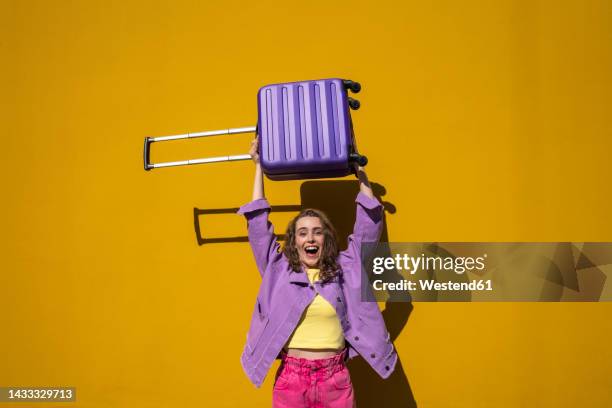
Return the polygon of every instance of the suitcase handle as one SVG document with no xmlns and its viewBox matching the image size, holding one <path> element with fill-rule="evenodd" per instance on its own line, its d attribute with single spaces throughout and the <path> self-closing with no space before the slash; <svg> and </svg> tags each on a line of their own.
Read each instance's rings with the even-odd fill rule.
<svg viewBox="0 0 612 408">
<path fill-rule="evenodd" d="M 152 170 L 153 166 L 150 162 L 150 153 L 149 148 L 151 143 L 151 139 L 150 137 L 146 137 L 144 143 L 144 150 L 143 154 L 144 170 L 147 171 Z"/>
<path fill-rule="evenodd" d="M 150 162 L 150 147 L 151 143 L 156 142 L 203 137 L 223 135 L 249 133 L 256 132 L 256 127 L 243 127 L 241 128 L 234 128 L 176 135 L 156 137 L 146 137 L 144 141 L 143 158 L 144 166 L 144 170 L 148 171 L 155 168 L 211 163 L 218 162 L 248 160 L 252 158 L 249 154 L 212 157 L 180 161 L 159 163 L 154 164 Z"/>
</svg>

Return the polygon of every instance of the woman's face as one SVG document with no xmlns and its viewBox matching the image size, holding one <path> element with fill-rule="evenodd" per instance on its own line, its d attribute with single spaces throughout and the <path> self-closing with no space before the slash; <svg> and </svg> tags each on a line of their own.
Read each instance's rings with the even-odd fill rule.
<svg viewBox="0 0 612 408">
<path fill-rule="evenodd" d="M 298 251 L 300 261 L 307 267 L 314 268 L 319 267 L 319 261 L 324 241 L 323 226 L 319 217 L 306 216 L 299 219 L 296 223 L 295 243 Z"/>
</svg>

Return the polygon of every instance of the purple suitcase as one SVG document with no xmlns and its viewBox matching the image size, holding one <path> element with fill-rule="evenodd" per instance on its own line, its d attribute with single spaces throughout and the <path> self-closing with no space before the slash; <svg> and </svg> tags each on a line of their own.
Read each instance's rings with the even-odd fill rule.
<svg viewBox="0 0 612 408">
<path fill-rule="evenodd" d="M 145 138 L 144 157 L 144 166 L 146 171 L 154 168 L 227 161 L 246 160 L 251 159 L 249 155 L 226 156 L 153 164 L 149 162 L 150 143 L 154 142 L 208 136 L 256 132 L 259 139 L 260 159 L 263 171 L 271 180 L 281 180 L 342 177 L 352 173 L 352 163 L 356 162 L 363 166 L 367 163 L 367 157 L 357 154 L 351 118 L 349 109 L 358 109 L 360 105 L 358 101 L 348 97 L 348 90 L 355 93 L 361 90 L 359 83 L 348 80 L 334 79 L 317 80 L 268 85 L 261 88 L 258 93 L 258 119 L 257 126 L 152 138 Z"/>
</svg>

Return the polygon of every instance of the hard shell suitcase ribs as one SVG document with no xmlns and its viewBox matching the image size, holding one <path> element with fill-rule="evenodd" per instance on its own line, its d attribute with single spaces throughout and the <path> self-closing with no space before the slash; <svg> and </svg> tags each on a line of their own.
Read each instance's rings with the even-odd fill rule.
<svg viewBox="0 0 612 408">
<path fill-rule="evenodd" d="M 348 80 L 334 79 L 316 80 L 268 85 L 261 88 L 258 93 L 258 118 L 257 127 L 238 128 L 151 138 L 146 138 L 144 145 L 144 166 L 147 171 L 155 168 L 226 161 L 249 160 L 249 155 L 226 156 L 153 164 L 149 162 L 150 144 L 154 142 L 220 135 L 256 132 L 259 139 L 259 151 L 262 168 L 267 177 L 273 180 L 282 180 L 339 177 L 346 176 L 352 172 L 352 163 L 356 162 L 363 166 L 367 163 L 367 158 L 357 153 L 352 123 L 349 109 L 359 109 L 359 101 L 348 97 L 348 90 L 356 94 L 361 88 L 359 83 Z"/>
</svg>

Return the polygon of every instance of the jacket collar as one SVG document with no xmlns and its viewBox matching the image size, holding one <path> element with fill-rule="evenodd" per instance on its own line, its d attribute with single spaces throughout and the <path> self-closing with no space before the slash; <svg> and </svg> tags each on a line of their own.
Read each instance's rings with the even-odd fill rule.
<svg viewBox="0 0 612 408">
<path fill-rule="evenodd" d="M 302 264 L 300 272 L 296 272 L 292 270 L 290 271 L 289 282 L 300 285 L 301 286 L 309 286 L 310 284 L 307 274 L 303 265 Z"/>
<path fill-rule="evenodd" d="M 309 286 L 310 284 L 306 271 L 304 266 L 302 264 L 300 272 L 296 272 L 292 270 L 290 270 L 289 282 L 295 284 L 302 286 Z M 326 283 L 337 282 L 340 280 L 338 275 Z"/>
</svg>

